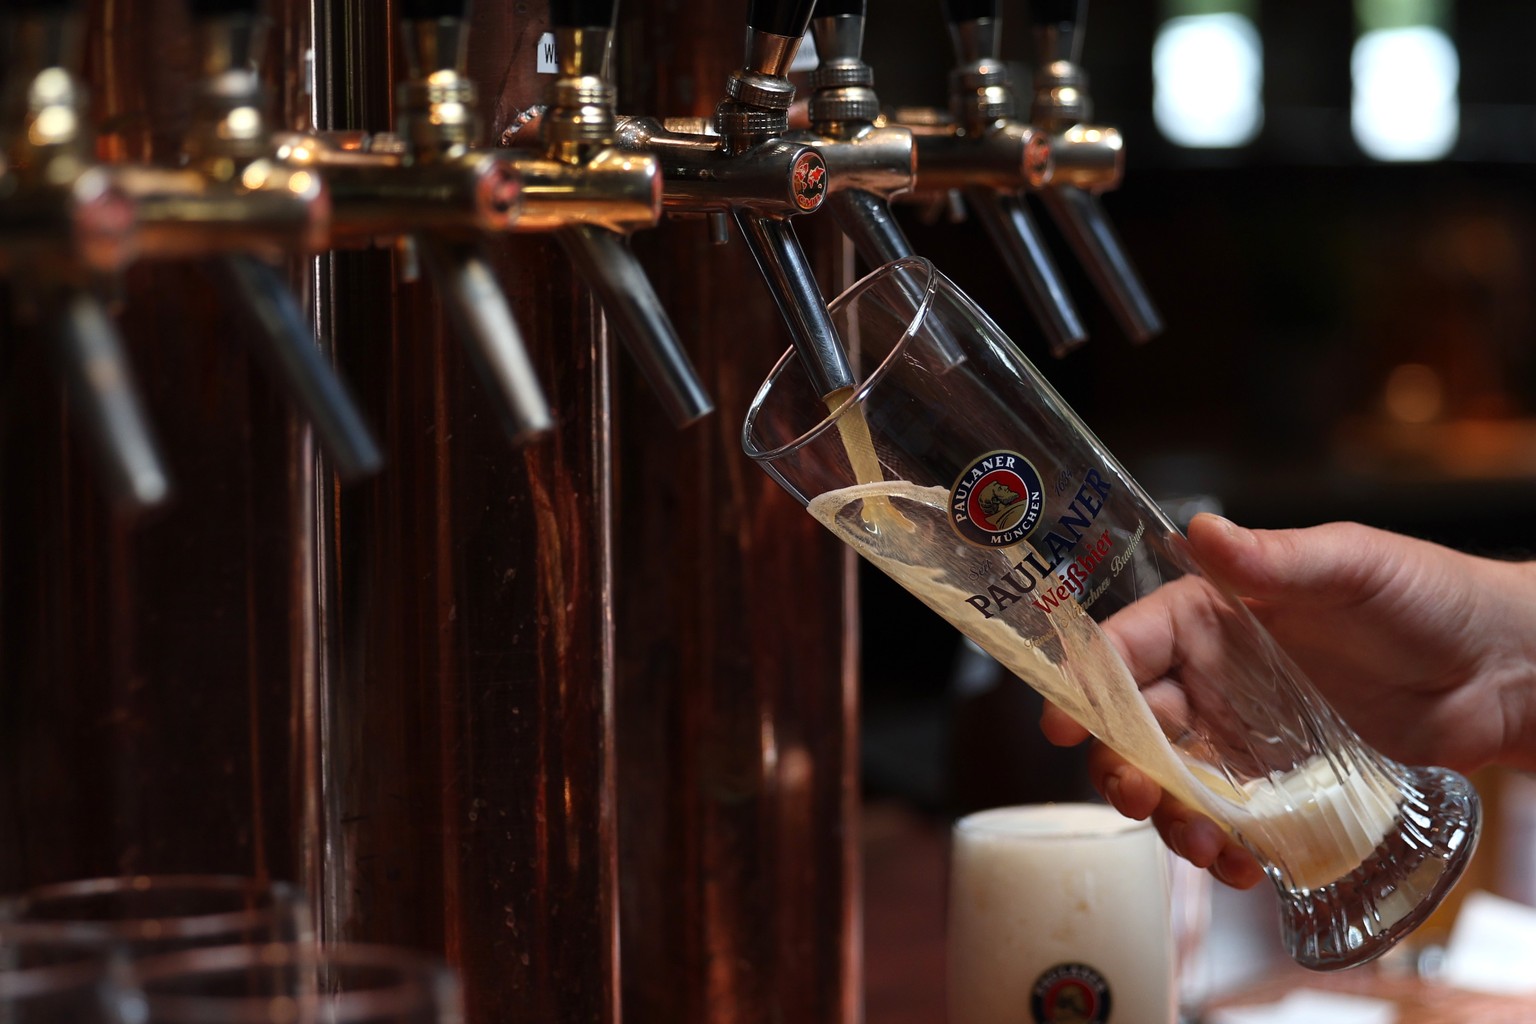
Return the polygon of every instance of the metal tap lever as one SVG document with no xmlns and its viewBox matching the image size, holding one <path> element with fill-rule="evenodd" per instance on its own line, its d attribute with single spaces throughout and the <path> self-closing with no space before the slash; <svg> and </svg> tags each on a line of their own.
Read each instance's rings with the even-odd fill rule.
<svg viewBox="0 0 1536 1024">
<path fill-rule="evenodd" d="M 1015 121 L 1015 101 L 1005 65 L 998 59 L 1000 21 L 997 0 L 944 0 L 957 66 L 951 76 L 951 111 L 960 129 L 960 137 L 929 136 L 935 160 L 920 156 L 919 181 L 923 182 L 922 166 L 931 162 L 936 170 L 949 171 L 948 164 L 959 162 L 961 179 L 972 178 L 961 189 L 968 208 L 983 225 L 1056 356 L 1065 355 L 1088 337 L 1073 301 L 1029 211 L 1017 194 L 1027 183 L 1026 174 L 1040 147 L 1031 130 Z M 1008 158 L 996 184 L 974 181 L 974 157 L 990 163 L 995 151 Z M 929 175 L 929 184 L 939 178 Z"/>
<path fill-rule="evenodd" d="M 258 327 L 265 342 L 256 349 L 268 372 L 284 384 L 289 395 L 312 426 L 343 481 L 351 481 L 373 474 L 383 467 L 383 455 L 344 384 L 323 357 L 294 295 L 276 269 L 254 256 L 235 253 L 222 256 L 217 265 Z"/>
<path fill-rule="evenodd" d="M 509 304 L 479 244 L 417 232 L 416 245 L 455 330 L 495 404 L 499 420 L 510 439 L 519 444 L 552 428 L 553 418 Z M 475 90 L 465 73 L 469 0 L 405 0 L 401 10 L 408 78 L 399 91 L 397 132 L 409 145 L 407 160 L 414 166 L 429 166 L 462 158 L 471 153 L 479 128 Z"/>
<path fill-rule="evenodd" d="M 0 19 L 0 37 L 5 44 L 0 140 L 0 267 L 18 279 L 17 298 L 36 301 L 37 322 L 69 395 L 75 425 L 82 430 L 114 506 L 129 514 L 163 503 L 171 487 L 115 325 L 85 284 L 92 271 L 116 271 L 130 258 L 134 210 L 93 163 L 84 87 L 75 74 L 79 61 L 79 17 L 70 0 L 31 0 L 10 7 Z"/>
<path fill-rule="evenodd" d="M 604 312 L 674 424 L 684 427 L 713 411 L 713 405 L 649 279 L 619 233 L 593 224 L 576 224 L 558 229 L 555 234 L 580 275 L 595 293 Z M 606 82 L 606 66 L 617 0 L 553 0 L 550 7 L 551 24 L 557 33 L 562 78 L 551 86 L 552 102 L 545 123 L 546 151 L 550 159 L 575 161 L 590 169 L 614 147 L 616 132 L 612 87 Z M 654 159 L 649 164 L 653 177 L 648 184 L 660 186 Z M 655 190 L 651 194 L 653 216 L 660 199 Z"/>
<path fill-rule="evenodd" d="M 1119 139 L 1116 131 L 1111 143 L 1115 159 L 1114 174 L 1098 175 L 1098 184 L 1085 187 L 1059 181 L 1041 191 L 1042 201 L 1107 303 L 1124 333 L 1134 342 L 1143 342 L 1163 331 L 1162 320 L 1095 193 L 1119 185 Z M 1087 0 L 1031 0 L 1037 67 L 1032 119 L 1037 126 L 1051 134 L 1060 161 L 1067 162 L 1069 151 L 1079 146 L 1090 155 L 1105 149 L 1104 135 L 1115 130 L 1087 125 L 1093 111 L 1080 61 Z"/>
</svg>

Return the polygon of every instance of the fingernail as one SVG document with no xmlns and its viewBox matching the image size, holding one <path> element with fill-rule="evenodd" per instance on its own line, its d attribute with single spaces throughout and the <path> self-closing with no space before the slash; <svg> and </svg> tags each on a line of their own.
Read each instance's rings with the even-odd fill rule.
<svg viewBox="0 0 1536 1024">
<path fill-rule="evenodd" d="M 1219 523 L 1221 529 L 1229 539 L 1246 542 L 1252 541 L 1254 536 L 1252 531 L 1235 523 L 1223 516 L 1213 515 L 1214 519 Z"/>
<path fill-rule="evenodd" d="M 1186 823 L 1182 821 L 1177 821 L 1169 826 L 1166 838 L 1167 844 L 1174 853 L 1182 857 L 1185 852 L 1185 843 L 1187 828 Z"/>
<path fill-rule="evenodd" d="M 1121 781 L 1118 774 L 1109 774 L 1104 781 L 1104 795 L 1111 805 L 1119 809 Z"/>
</svg>

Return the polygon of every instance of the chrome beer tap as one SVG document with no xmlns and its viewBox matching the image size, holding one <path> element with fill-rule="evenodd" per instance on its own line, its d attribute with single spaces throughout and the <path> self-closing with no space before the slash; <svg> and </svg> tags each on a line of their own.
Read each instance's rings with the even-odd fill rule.
<svg viewBox="0 0 1536 1024">
<path fill-rule="evenodd" d="M 706 415 L 714 408 L 647 276 L 625 242 L 629 232 L 655 225 L 661 214 L 662 179 L 657 158 L 616 147 L 615 91 L 607 69 L 618 0 L 551 0 L 550 13 L 560 71 L 550 88 L 541 126 L 542 153 L 510 151 L 522 187 L 523 207 L 511 226 L 513 231 L 552 231 L 593 292 L 673 422 L 681 427 Z"/>
<path fill-rule="evenodd" d="M 624 148 L 654 154 L 661 163 L 664 181 L 663 203 L 668 212 L 708 214 L 716 240 L 725 241 L 727 217 L 734 218 L 770 288 L 800 356 L 822 396 L 852 386 L 854 379 L 842 346 L 789 218 L 819 208 L 829 190 L 832 172 L 815 146 L 786 138 L 794 90 L 787 73 L 809 23 L 814 0 L 753 0 L 749 8 L 745 67 L 731 74 L 712 123 L 697 119 L 621 118 L 617 138 Z"/>
<path fill-rule="evenodd" d="M 442 169 L 469 167 L 497 194 L 487 226 L 506 227 L 511 221 L 518 184 L 477 146 L 482 130 L 476 86 L 467 74 L 468 0 L 403 0 L 400 9 L 407 77 L 397 91 L 397 132 L 413 175 L 442 173 Z M 516 444 L 547 432 L 553 425 L 552 416 L 506 296 L 500 289 L 481 237 L 460 237 L 451 230 L 416 231 L 411 238 L 477 371 L 497 402 L 504 430 Z"/>
<path fill-rule="evenodd" d="M 1092 108 L 1087 89 L 1088 81 L 1080 63 L 1087 0 L 1031 0 L 1037 63 L 1031 120 L 1039 130 L 1048 133 L 1057 158 L 1052 176 L 1038 194 L 1108 304 L 1128 338 L 1140 343 L 1162 332 L 1163 323 L 1097 196 L 1118 186 L 1123 176 L 1123 145 L 1118 129 L 1091 124 Z"/>
<path fill-rule="evenodd" d="M 522 444 L 553 427 L 552 415 L 510 306 L 483 246 L 486 235 L 508 230 L 521 209 L 520 183 L 513 167 L 493 151 L 477 146 L 481 130 L 475 83 L 466 75 L 467 0 L 405 0 L 398 6 L 406 74 L 396 93 L 396 132 L 371 135 L 352 132 L 279 135 L 275 154 L 289 168 L 302 168 L 324 179 L 330 192 L 329 244 L 333 247 L 386 242 L 400 246 L 402 272 L 411 277 L 419 260 L 431 279 L 470 360 L 495 405 L 500 424 L 512 443 Z"/>
<path fill-rule="evenodd" d="M 1056 355 L 1063 355 L 1086 340 L 1086 332 L 1067 289 L 1023 197 L 1023 191 L 1041 187 L 1053 174 L 1054 156 L 1044 135 L 1015 117 L 1016 103 L 1006 64 L 997 57 L 1001 22 L 995 0 L 945 0 L 944 7 L 958 64 L 951 73 L 950 111 L 900 111 L 899 118 L 915 132 L 918 151 L 916 191 L 926 194 L 959 194 L 987 233 Z"/>
<path fill-rule="evenodd" d="M 474 84 L 464 72 L 469 23 L 467 0 L 405 0 L 401 17 L 409 77 L 399 90 L 397 131 L 387 135 L 287 136 L 281 153 L 289 162 L 318 167 L 332 185 L 332 240 L 341 243 L 407 235 L 439 288 L 481 374 L 499 396 L 506 430 L 519 441 L 553 425 L 508 307 L 482 250 L 483 236 L 507 232 L 555 234 L 590 287 L 674 422 L 682 426 L 705 415 L 713 408 L 651 285 L 625 243 L 627 233 L 655 224 L 660 214 L 659 176 L 654 159 L 613 148 L 613 90 L 602 75 L 611 32 L 614 3 L 554 3 L 551 10 L 559 41 L 562 73 L 552 86 L 538 149 L 476 147 L 480 127 Z"/>
<path fill-rule="evenodd" d="M 818 0 L 811 26 L 819 63 L 811 78 L 813 89 L 808 105 L 812 131 L 790 133 L 786 138 L 816 147 L 828 167 L 829 181 L 828 203 L 841 229 L 868 265 L 875 267 L 913 254 L 912 247 L 890 210 L 889 199 L 912 188 L 916 169 L 916 149 L 911 129 L 883 123 L 872 70 L 861 57 L 866 11 L 866 0 Z"/>
<path fill-rule="evenodd" d="M 0 92 L 0 260 L 0 270 L 13 280 L 19 313 L 46 338 L 68 392 L 77 425 L 83 429 L 114 506 L 129 514 L 160 505 L 170 492 L 170 481 L 143 409 L 117 328 L 92 290 L 95 278 L 119 271 L 133 257 L 134 207 L 103 169 L 94 164 L 85 89 L 77 74 L 80 22 L 71 2 L 34 1 L 14 4 L 0 22 L 10 46 Z"/>
<path fill-rule="evenodd" d="M 202 72 L 192 91 L 192 118 L 182 146 L 182 168 L 162 168 L 124 165 L 113 167 L 115 182 L 135 199 L 139 215 L 141 257 L 168 260 L 212 256 L 211 268 L 258 329 L 257 357 L 286 390 L 315 432 L 342 480 L 354 480 L 378 471 L 383 457 L 350 393 L 325 358 L 293 293 L 271 260 L 286 254 L 313 251 L 324 243 L 330 201 L 322 180 L 310 171 L 288 167 L 276 158 L 258 66 L 266 28 L 258 0 L 190 0 Z"/>
</svg>

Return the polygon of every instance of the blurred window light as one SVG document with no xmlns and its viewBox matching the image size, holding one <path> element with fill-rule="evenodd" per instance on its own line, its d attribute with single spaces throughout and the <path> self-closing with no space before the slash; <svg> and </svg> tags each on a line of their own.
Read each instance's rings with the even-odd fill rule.
<svg viewBox="0 0 1536 1024">
<path fill-rule="evenodd" d="M 1153 61 L 1154 90 L 1153 111 L 1158 130 L 1173 144 L 1191 148 L 1236 148 L 1250 143 L 1258 134 L 1263 122 L 1263 44 L 1253 20 L 1244 13 L 1229 10 L 1176 15 L 1163 23 L 1154 42 Z"/>
<path fill-rule="evenodd" d="M 1351 120 L 1355 141 L 1368 156 L 1385 161 L 1424 161 L 1442 158 L 1454 148 L 1459 132 L 1459 57 L 1454 43 L 1442 26 L 1447 22 L 1447 0 L 1357 0 L 1356 11 L 1361 31 L 1352 51 L 1351 70 L 1353 85 Z"/>
</svg>

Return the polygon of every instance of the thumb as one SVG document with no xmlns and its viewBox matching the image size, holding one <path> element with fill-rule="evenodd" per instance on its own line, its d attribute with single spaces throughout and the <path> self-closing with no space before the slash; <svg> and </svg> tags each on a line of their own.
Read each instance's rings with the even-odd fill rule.
<svg viewBox="0 0 1536 1024">
<path fill-rule="evenodd" d="M 1388 558 L 1382 532 L 1358 524 L 1342 523 L 1293 530 L 1249 530 L 1213 514 L 1200 514 L 1191 521 L 1187 535 L 1204 570 L 1244 596 L 1262 600 L 1320 598 L 1332 603 L 1364 597 L 1375 586 L 1374 571 Z"/>
</svg>

